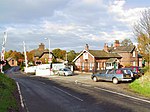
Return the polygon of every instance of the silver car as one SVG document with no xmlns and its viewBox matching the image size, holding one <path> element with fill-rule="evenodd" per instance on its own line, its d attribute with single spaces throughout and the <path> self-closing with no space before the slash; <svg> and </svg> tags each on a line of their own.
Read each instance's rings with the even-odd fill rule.
<svg viewBox="0 0 150 112">
<path fill-rule="evenodd" d="M 73 75 L 73 73 L 70 69 L 66 68 L 61 68 L 63 69 L 58 69 L 60 70 L 56 73 L 59 75 L 67 76 L 72 75 Z"/>
<path fill-rule="evenodd" d="M 131 70 L 126 68 L 121 68 L 119 69 L 114 69 L 110 70 L 110 69 L 105 72 L 107 73 L 102 73 L 92 74 L 91 77 L 93 81 L 97 82 L 98 80 L 102 80 L 111 81 L 115 84 L 116 84 L 120 81 L 131 81 L 132 80 L 132 76 L 133 74 Z"/>
</svg>

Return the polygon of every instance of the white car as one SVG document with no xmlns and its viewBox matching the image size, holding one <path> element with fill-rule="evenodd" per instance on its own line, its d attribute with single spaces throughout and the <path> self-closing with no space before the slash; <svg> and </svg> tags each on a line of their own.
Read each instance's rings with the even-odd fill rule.
<svg viewBox="0 0 150 112">
<path fill-rule="evenodd" d="M 73 73 L 70 69 L 66 68 L 61 68 L 63 69 L 58 69 L 60 70 L 56 73 L 59 75 L 63 75 L 66 76 L 73 75 Z"/>
</svg>

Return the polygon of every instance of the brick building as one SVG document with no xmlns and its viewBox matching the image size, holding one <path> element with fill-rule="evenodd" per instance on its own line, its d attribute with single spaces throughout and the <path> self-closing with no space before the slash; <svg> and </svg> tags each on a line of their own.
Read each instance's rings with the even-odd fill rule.
<svg viewBox="0 0 150 112">
<path fill-rule="evenodd" d="M 139 57 L 136 47 L 137 46 L 132 45 L 126 46 L 120 46 L 120 44 L 118 40 L 117 39 L 114 43 L 114 45 L 110 47 L 105 43 L 104 46 L 103 50 L 90 50 L 88 44 L 86 44 L 85 49 L 72 61 L 75 63 L 76 67 L 77 70 L 82 71 L 89 72 L 93 72 L 101 70 L 105 70 L 107 67 L 112 66 L 110 67 L 114 66 L 114 63 L 118 64 L 117 65 L 117 69 L 118 67 L 133 66 L 139 66 L 139 63 L 141 63 L 141 57 Z"/>
<path fill-rule="evenodd" d="M 142 58 L 140 57 L 139 56 L 136 46 L 131 44 L 127 46 L 121 46 L 118 40 L 117 40 L 114 42 L 114 46 L 108 47 L 109 46 L 105 46 L 109 49 L 107 49 L 109 53 L 110 52 L 119 54 L 122 58 L 121 57 L 120 64 L 123 66 L 139 66 L 139 58 Z"/>
<path fill-rule="evenodd" d="M 90 50 L 88 45 L 86 43 L 85 49 L 72 61 L 76 63 L 75 64 L 77 68 L 77 70 L 81 71 L 90 72 L 97 72 L 95 71 L 105 70 L 106 68 L 106 64 L 109 59 L 117 59 L 119 61 L 121 58 L 121 56 L 116 53 L 113 53 L 107 52 L 104 50 Z"/>
<path fill-rule="evenodd" d="M 7 59 L 6 59 L 9 65 L 12 66 L 18 66 L 18 63 L 16 59 L 12 57 L 11 57 Z"/>
<path fill-rule="evenodd" d="M 49 50 L 47 49 L 45 49 L 45 45 L 42 43 L 40 43 L 39 46 L 39 48 L 32 51 L 34 51 L 34 61 L 40 60 L 41 61 L 43 62 L 41 63 L 48 63 L 49 54 Z M 53 56 L 52 52 L 50 52 L 50 56 L 52 59 Z M 52 61 L 52 60 L 51 59 L 51 61 Z"/>
</svg>

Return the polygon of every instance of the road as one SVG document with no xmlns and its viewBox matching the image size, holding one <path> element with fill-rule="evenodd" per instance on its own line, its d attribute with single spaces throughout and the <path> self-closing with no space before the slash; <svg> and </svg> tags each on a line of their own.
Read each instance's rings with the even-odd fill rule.
<svg viewBox="0 0 150 112">
<path fill-rule="evenodd" d="M 117 92 L 112 92 L 111 90 L 103 89 L 99 87 L 88 85 L 83 84 L 79 84 L 76 82 L 67 81 L 63 80 L 59 80 L 54 78 L 53 79 L 49 79 L 43 78 L 24 75 L 20 72 L 16 72 L 10 71 L 12 72 L 8 72 L 9 76 L 13 78 L 19 84 L 21 91 L 21 92 L 23 99 L 23 103 L 24 107 L 27 112 L 149 112 L 150 110 L 150 101 L 148 100 L 136 99 L 135 97 L 131 97 L 127 95 L 121 94 Z M 103 82 L 106 83 L 108 82 Z"/>
</svg>

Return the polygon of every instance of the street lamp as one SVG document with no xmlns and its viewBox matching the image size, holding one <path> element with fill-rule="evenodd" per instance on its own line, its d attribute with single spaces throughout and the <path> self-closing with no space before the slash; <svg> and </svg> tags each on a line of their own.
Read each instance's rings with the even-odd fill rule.
<svg viewBox="0 0 150 112">
<path fill-rule="evenodd" d="M 51 74 L 51 62 L 52 58 L 50 52 L 50 39 L 49 38 L 45 38 L 45 40 L 48 40 L 49 44 L 49 56 L 48 61 L 50 65 L 50 76 Z"/>
</svg>

